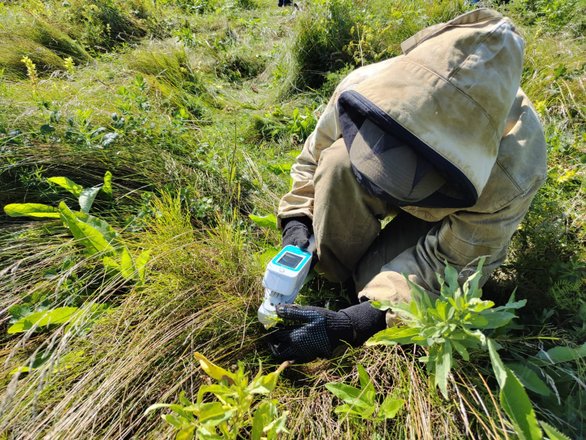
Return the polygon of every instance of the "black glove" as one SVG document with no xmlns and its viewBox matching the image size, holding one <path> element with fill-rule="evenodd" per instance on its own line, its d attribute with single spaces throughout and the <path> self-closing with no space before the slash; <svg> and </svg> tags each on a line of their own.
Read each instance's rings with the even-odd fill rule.
<svg viewBox="0 0 586 440">
<path fill-rule="evenodd" d="M 291 360 L 299 362 L 307 362 L 319 357 L 327 358 L 332 356 L 333 350 L 344 342 L 357 346 L 362 344 L 371 336 L 386 327 L 385 312 L 374 308 L 368 301 L 336 312 L 320 307 L 289 305 L 280 305 L 276 306 L 277 315 L 285 321 L 293 324 L 282 328 L 271 334 L 269 340 L 269 347 L 278 361 Z"/>
<path fill-rule="evenodd" d="M 309 239 L 313 232 L 311 219 L 307 217 L 296 217 L 294 218 L 284 219 L 282 223 L 283 224 L 282 237 L 282 246 L 291 245 L 299 247 L 302 249 L 306 249 L 309 244 Z"/>
</svg>

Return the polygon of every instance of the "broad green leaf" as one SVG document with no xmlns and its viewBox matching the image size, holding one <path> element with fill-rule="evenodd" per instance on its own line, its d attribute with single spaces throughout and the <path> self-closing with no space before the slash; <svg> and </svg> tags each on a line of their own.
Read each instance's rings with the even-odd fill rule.
<svg viewBox="0 0 586 440">
<path fill-rule="evenodd" d="M 508 363 L 505 365 L 514 372 L 516 376 L 526 388 L 536 393 L 546 397 L 552 394 L 551 390 L 543 380 L 541 380 L 537 373 L 527 366 L 520 363 Z"/>
<path fill-rule="evenodd" d="M 504 365 L 497 351 L 493 340 L 488 338 L 488 345 L 491 361 L 500 389 L 499 398 L 503 408 L 515 426 L 517 435 L 524 440 L 539 440 L 543 438 L 541 430 L 539 427 L 531 402 L 524 388 L 513 372 Z"/>
<path fill-rule="evenodd" d="M 138 277 L 140 281 L 144 282 L 146 277 L 146 267 L 151 255 L 151 250 L 145 250 L 139 254 L 139 255 L 136 259 L 135 263 L 136 269 L 138 273 Z"/>
<path fill-rule="evenodd" d="M 390 327 L 377 333 L 366 341 L 366 345 L 384 345 L 405 344 L 412 343 L 414 337 L 419 336 L 420 331 L 418 328 L 408 327 Z"/>
<path fill-rule="evenodd" d="M 398 412 L 402 409 L 405 403 L 405 400 L 393 397 L 394 396 L 387 396 L 381 405 L 379 409 L 379 416 L 385 419 L 394 418 Z"/>
<path fill-rule="evenodd" d="M 272 418 L 272 410 L 271 406 L 269 402 L 263 401 L 257 408 L 254 412 L 252 422 L 251 440 L 260 440 L 263 436 L 265 427 Z"/>
<path fill-rule="evenodd" d="M 18 203 L 14 204 L 9 204 L 4 206 L 4 212 L 11 217 L 21 217 L 52 218 L 59 218 L 60 214 L 58 209 L 48 205 L 36 203 L 27 203 L 21 204 Z"/>
<path fill-rule="evenodd" d="M 487 338 L 487 344 L 491 361 L 492 366 L 495 376 L 500 387 L 502 388 L 506 382 L 507 374 L 506 368 L 500 357 L 498 353 L 496 344 L 494 340 Z"/>
<path fill-rule="evenodd" d="M 208 425 L 215 426 L 230 418 L 236 412 L 236 408 L 226 408 L 219 402 L 212 402 L 208 403 L 201 404 L 199 415 L 199 421 Z"/>
<path fill-rule="evenodd" d="M 469 302 L 469 304 L 473 306 L 468 309 L 470 310 L 478 313 L 484 311 L 493 307 L 494 306 L 494 302 L 486 300 L 481 300 L 478 298 L 472 298 Z"/>
<path fill-rule="evenodd" d="M 539 426 L 530 400 L 520 381 L 516 377 L 511 370 L 507 369 L 507 377 L 505 385 L 500 392 L 500 401 L 505 411 L 517 428 L 517 435 L 528 440 L 538 440 L 543 438 L 541 430 Z"/>
<path fill-rule="evenodd" d="M 170 424 L 177 429 L 182 429 L 184 422 L 181 418 L 173 414 L 166 414 L 161 416 L 166 422 Z"/>
<path fill-rule="evenodd" d="M 231 396 L 237 394 L 232 386 L 227 386 L 222 383 L 218 383 L 214 384 L 208 385 L 203 385 L 199 387 L 197 396 L 197 400 L 196 404 L 200 404 L 204 401 L 204 397 L 206 393 L 212 394 L 220 400 L 225 400 L 226 396 Z"/>
<path fill-rule="evenodd" d="M 195 425 L 191 425 L 183 428 L 178 431 L 175 436 L 175 440 L 192 440 L 194 437 L 196 427 Z"/>
<path fill-rule="evenodd" d="M 123 277 L 127 280 L 132 280 L 135 275 L 135 271 L 134 262 L 132 256 L 126 247 L 124 246 L 121 251 L 119 255 L 120 267 L 120 272 Z"/>
<path fill-rule="evenodd" d="M 447 320 L 448 316 L 447 312 L 448 304 L 447 302 L 443 301 L 442 301 L 438 299 L 436 302 L 435 306 L 435 310 L 440 320 L 445 321 Z"/>
<path fill-rule="evenodd" d="M 12 376 L 16 374 L 27 373 L 28 373 L 34 370 L 32 368 L 28 366 L 20 366 L 15 368 L 9 372 L 9 376 Z"/>
<path fill-rule="evenodd" d="M 83 189 L 78 199 L 79 206 L 81 211 L 85 213 L 89 212 L 97 195 L 100 191 L 102 185 L 89 188 Z"/>
<path fill-rule="evenodd" d="M 436 358 L 435 367 L 435 379 L 434 383 L 441 391 L 444 398 L 448 399 L 447 387 L 448 377 L 451 369 L 452 363 L 452 349 L 450 341 L 446 341 L 443 345 L 439 346 L 438 354 Z"/>
<path fill-rule="evenodd" d="M 102 234 L 106 240 L 115 246 L 119 244 L 117 242 L 119 238 L 118 233 L 105 221 L 99 218 L 86 213 L 80 212 L 74 212 L 75 216 L 81 221 L 88 224 L 94 228 Z"/>
<path fill-rule="evenodd" d="M 541 351 L 537 355 L 538 358 L 543 360 L 548 364 L 555 364 L 559 363 L 572 361 L 586 357 L 586 343 L 585 343 L 579 347 L 575 348 L 564 346 L 558 346 L 551 349 L 546 352 Z"/>
<path fill-rule="evenodd" d="M 79 308 L 75 307 L 60 307 L 54 309 L 43 311 L 33 313 L 19 320 L 9 327 L 7 331 L 8 334 L 15 334 L 25 332 L 35 326 L 40 327 L 45 327 L 51 325 L 62 324 L 67 323 L 74 319 L 79 313 Z"/>
<path fill-rule="evenodd" d="M 465 361 L 469 361 L 469 354 L 467 349 L 465 345 L 461 342 L 452 338 L 451 337 L 451 342 L 453 346 L 460 355 Z"/>
<path fill-rule="evenodd" d="M 545 422 L 541 421 L 540 420 L 540 424 L 543 429 L 543 430 L 549 439 L 550 440 L 571 440 L 570 437 L 569 437 L 562 433 L 552 426 Z"/>
<path fill-rule="evenodd" d="M 325 386 L 329 391 L 349 405 L 356 406 L 360 408 L 366 408 L 373 405 L 370 405 L 362 399 L 363 390 L 344 383 L 327 383 Z"/>
<path fill-rule="evenodd" d="M 477 316 L 483 318 L 484 323 L 480 323 L 480 319 L 471 320 L 473 321 L 477 327 L 484 329 L 494 329 L 506 326 L 512 319 L 517 316 L 513 313 L 502 311 L 485 310 Z"/>
<path fill-rule="evenodd" d="M 74 182 L 66 177 L 58 176 L 60 177 L 51 177 L 46 180 L 49 182 L 55 184 L 63 188 L 78 198 L 80 196 L 84 188 L 80 185 Z"/>
<path fill-rule="evenodd" d="M 106 195 L 110 197 L 112 197 L 113 193 L 112 188 L 112 174 L 110 171 L 106 171 L 104 177 L 103 182 L 103 186 L 101 187 L 101 191 Z"/>
<path fill-rule="evenodd" d="M 267 440 L 275 440 L 278 438 L 278 434 L 288 434 L 289 432 L 286 427 L 286 423 L 289 412 L 285 410 L 279 417 L 271 421 L 269 424 L 265 426 L 264 431 L 266 435 Z M 276 409 L 275 412 L 276 415 Z"/>
<path fill-rule="evenodd" d="M 249 218 L 256 224 L 261 227 L 271 229 L 278 230 L 276 216 L 273 214 L 269 214 L 264 216 L 260 216 L 252 214 L 249 214 Z"/>
<path fill-rule="evenodd" d="M 210 361 L 201 354 L 201 353 L 197 352 L 193 356 L 199 361 L 200 365 L 206 374 L 212 378 L 219 381 L 226 380 L 230 383 L 234 382 L 236 378 L 234 373 L 228 371 L 223 368 L 218 366 Z"/>
<path fill-rule="evenodd" d="M 465 282 L 465 290 L 468 290 L 467 294 L 478 298 L 481 296 L 482 292 L 479 286 L 480 281 L 482 277 L 482 269 L 485 261 L 485 257 L 481 257 L 480 259 L 475 273 L 470 276 Z"/>
<path fill-rule="evenodd" d="M 375 392 L 374 386 L 371 379 L 366 370 L 361 364 L 357 364 L 357 369 L 358 371 L 360 384 L 364 394 L 368 394 L 367 400 L 374 402 Z"/>
<path fill-rule="evenodd" d="M 111 269 L 116 271 L 120 271 L 120 264 L 115 260 L 112 257 L 106 256 L 102 259 L 103 264 L 106 269 Z"/>
<path fill-rule="evenodd" d="M 99 252 L 106 253 L 113 253 L 115 250 L 113 246 L 109 243 L 101 232 L 89 223 L 86 223 L 79 219 L 68 207 L 65 202 L 61 202 L 59 206 L 61 217 L 65 225 L 69 228 L 73 235 L 86 249 L 89 254 L 94 254 Z"/>
<path fill-rule="evenodd" d="M 257 375 L 248 387 L 248 391 L 252 394 L 267 394 L 271 392 L 275 387 L 282 369 L 280 367 L 279 369 L 271 373 L 264 375 Z"/>
<path fill-rule="evenodd" d="M 276 247 L 273 247 L 273 246 L 260 253 L 255 253 L 255 257 L 258 262 L 262 267 L 266 267 L 270 261 L 279 251 L 280 250 Z"/>
<path fill-rule="evenodd" d="M 514 309 L 519 309 L 525 306 L 528 300 L 524 299 L 517 301 L 509 302 L 505 305 L 496 307 L 492 309 L 496 311 Z"/>
<path fill-rule="evenodd" d="M 458 277 L 458 273 L 455 268 L 446 263 L 444 273 L 444 279 L 447 286 L 449 292 L 456 292 L 459 288 Z M 441 293 L 444 294 L 444 292 Z"/>
<path fill-rule="evenodd" d="M 336 407 L 334 411 L 336 414 L 340 414 L 350 416 L 357 416 L 362 418 L 367 419 L 371 418 L 374 413 L 375 409 L 375 405 L 368 405 L 362 406 L 354 404 L 343 404 L 337 407 Z"/>
</svg>

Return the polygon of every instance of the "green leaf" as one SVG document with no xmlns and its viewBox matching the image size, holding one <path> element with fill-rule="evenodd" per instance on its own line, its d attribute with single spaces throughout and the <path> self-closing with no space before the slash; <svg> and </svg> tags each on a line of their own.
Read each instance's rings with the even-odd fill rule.
<svg viewBox="0 0 586 440">
<path fill-rule="evenodd" d="M 505 365 L 512 370 L 523 385 L 523 386 L 532 391 L 543 396 L 549 396 L 552 394 L 551 390 L 543 380 L 541 380 L 537 373 L 527 366 L 520 363 L 509 363 Z"/>
<path fill-rule="evenodd" d="M 538 358 L 542 360 L 547 364 L 554 364 L 572 361 L 586 357 L 586 343 L 585 343 L 579 347 L 575 348 L 564 346 L 558 346 L 551 349 L 546 352 L 541 351 L 537 355 Z"/>
<path fill-rule="evenodd" d="M 50 325 L 62 324 L 67 323 L 74 319 L 79 313 L 79 308 L 75 307 L 60 307 L 54 309 L 43 311 L 33 313 L 19 320 L 9 327 L 7 331 L 8 334 L 16 334 L 25 332 L 35 326 L 40 327 L 46 327 Z"/>
<path fill-rule="evenodd" d="M 60 177 L 51 177 L 46 180 L 49 182 L 55 184 L 63 188 L 75 196 L 78 197 L 81 195 L 84 188 L 78 184 L 66 177 L 58 176 Z"/>
<path fill-rule="evenodd" d="M 106 256 L 102 258 L 102 262 L 105 268 L 114 270 L 118 272 L 120 271 L 120 264 L 115 260 L 112 257 Z"/>
<path fill-rule="evenodd" d="M 145 414 L 154 411 L 158 409 L 165 408 L 167 408 L 171 405 L 169 404 L 157 403 L 150 406 L 145 410 Z"/>
<path fill-rule="evenodd" d="M 9 204 L 4 206 L 4 212 L 11 217 L 21 217 L 52 218 L 59 218 L 60 214 L 58 209 L 48 205 L 36 203 L 27 203 L 21 204 L 18 203 L 14 204 Z"/>
<path fill-rule="evenodd" d="M 133 260 L 132 256 L 126 247 L 124 246 L 121 251 L 119 255 L 120 267 L 120 274 L 127 280 L 132 280 L 135 275 L 135 269 Z"/>
<path fill-rule="evenodd" d="M 453 346 L 460 355 L 465 361 L 469 361 L 469 354 L 467 349 L 465 345 L 462 343 L 452 338 L 451 342 Z"/>
<path fill-rule="evenodd" d="M 101 187 L 101 191 L 106 195 L 110 197 L 112 197 L 113 193 L 112 188 L 112 174 L 110 171 L 106 171 L 104 177 L 103 182 L 103 186 Z"/>
<path fill-rule="evenodd" d="M 438 352 L 435 361 L 435 378 L 434 383 L 440 390 L 444 398 L 448 399 L 447 386 L 448 378 L 452 364 L 452 349 L 450 341 L 445 341 L 445 343 L 438 346 Z"/>
<path fill-rule="evenodd" d="M 176 433 L 175 440 L 190 440 L 194 439 L 194 437 L 196 426 L 194 425 L 190 425 L 192 426 L 185 427 L 181 429 Z"/>
<path fill-rule="evenodd" d="M 166 414 L 161 416 L 166 422 L 170 424 L 177 429 L 182 429 L 184 422 L 181 418 L 173 414 Z"/>
<path fill-rule="evenodd" d="M 469 321 L 474 324 L 476 327 L 484 329 L 494 329 L 506 326 L 512 319 L 516 317 L 516 315 L 512 313 L 503 311 L 485 310 L 478 315 L 473 320 Z"/>
<path fill-rule="evenodd" d="M 279 175 L 282 174 L 289 174 L 291 170 L 292 164 L 293 163 L 287 162 L 279 162 L 281 163 L 269 164 L 268 163 L 267 168 L 275 174 Z"/>
<path fill-rule="evenodd" d="M 272 258 L 279 252 L 280 248 L 279 248 L 272 246 L 262 252 L 256 253 L 255 256 L 256 261 L 258 262 L 260 266 L 265 267 L 266 267 Z"/>
<path fill-rule="evenodd" d="M 499 399 L 503 408 L 515 426 L 517 435 L 524 440 L 538 440 L 543 438 L 541 430 L 539 427 L 531 402 L 526 392 L 521 383 L 510 369 L 505 366 L 499 356 L 493 339 L 488 339 L 487 343 L 493 369 L 500 387 Z"/>
<path fill-rule="evenodd" d="M 236 378 L 235 374 L 223 368 L 218 366 L 210 361 L 201 354 L 201 353 L 197 352 L 193 356 L 199 361 L 200 365 L 206 374 L 217 381 L 226 380 L 230 383 L 234 382 Z"/>
<path fill-rule="evenodd" d="M 569 437 L 562 433 L 552 426 L 545 422 L 541 421 L 540 420 L 540 424 L 543 429 L 549 440 L 571 440 L 570 437 Z"/>
<path fill-rule="evenodd" d="M 420 335 L 420 329 L 413 327 L 390 327 L 377 333 L 366 341 L 366 345 L 381 345 L 408 344 L 413 343 L 413 338 Z"/>
<path fill-rule="evenodd" d="M 61 217 L 65 225 L 72 233 L 75 238 L 85 247 L 87 252 L 91 255 L 100 252 L 108 254 L 115 251 L 114 247 L 109 243 L 102 232 L 90 224 L 82 221 L 69 209 L 65 202 L 61 202 L 59 206 Z"/>
<path fill-rule="evenodd" d="M 498 353 L 496 344 L 494 340 L 487 338 L 487 344 L 492 366 L 495 376 L 500 387 L 503 388 L 507 378 L 507 373 L 506 368 L 500 357 Z"/>
<path fill-rule="evenodd" d="M 272 418 L 272 411 L 273 409 L 270 402 L 262 401 L 254 412 L 253 417 L 252 423 L 251 440 L 259 440 L 263 437 L 264 429 L 265 427 Z"/>
<path fill-rule="evenodd" d="M 284 411 L 278 418 L 274 419 L 268 424 L 265 426 L 264 431 L 266 435 L 267 440 L 275 440 L 278 438 L 278 434 L 289 434 L 289 432 L 286 428 L 287 417 L 289 413 L 288 411 Z M 276 414 L 276 408 L 275 410 L 275 416 Z"/>
<path fill-rule="evenodd" d="M 469 297 L 474 297 L 478 298 L 481 296 L 482 292 L 479 286 L 480 281 L 482 277 L 482 269 L 485 261 L 485 257 L 480 257 L 476 272 L 469 277 L 464 283 L 465 287 L 465 291 Z"/>
<path fill-rule="evenodd" d="M 216 426 L 224 421 L 229 420 L 236 411 L 236 408 L 226 408 L 219 402 L 211 402 L 209 403 L 205 403 L 201 405 L 199 415 L 199 422 L 207 424 L 212 426 Z"/>
<path fill-rule="evenodd" d="M 138 275 L 140 281 L 144 282 L 146 277 L 146 267 L 151 255 L 151 250 L 146 250 L 141 252 L 137 258 L 136 257 L 135 265 Z"/>
<path fill-rule="evenodd" d="M 276 386 L 280 374 L 283 370 L 289 363 L 284 363 L 275 371 L 265 375 L 261 375 L 260 370 L 259 373 L 251 383 L 248 388 L 249 392 L 252 394 L 267 394 L 271 392 Z"/>
<path fill-rule="evenodd" d="M 442 296 L 445 293 L 453 293 L 457 291 L 460 287 L 458 281 L 458 273 L 455 268 L 450 265 L 446 263 L 444 273 L 444 279 L 448 289 L 447 291 L 442 290 Z"/>
<path fill-rule="evenodd" d="M 360 384 L 364 395 L 365 395 L 367 401 L 371 401 L 374 405 L 375 389 L 371 379 L 366 370 L 361 364 L 357 364 L 357 369 L 358 371 Z"/>
<path fill-rule="evenodd" d="M 448 303 L 444 301 L 442 301 L 438 299 L 435 304 L 435 308 L 437 315 L 438 316 L 440 320 L 445 321 L 448 319 L 447 309 L 448 307 Z"/>
<path fill-rule="evenodd" d="M 386 311 L 392 308 L 393 304 L 389 301 L 382 301 L 372 300 L 370 302 L 373 307 L 379 310 Z"/>
<path fill-rule="evenodd" d="M 363 394 L 362 390 L 347 384 L 343 383 L 326 383 L 326 388 L 336 396 L 349 405 L 356 406 L 360 408 L 364 408 L 373 407 L 370 405 L 361 398 Z"/>
<path fill-rule="evenodd" d="M 405 400 L 392 397 L 394 396 L 387 396 L 381 405 L 379 409 L 379 416 L 383 418 L 383 419 L 387 419 L 394 418 L 397 414 L 403 407 L 405 403 Z"/>
<path fill-rule="evenodd" d="M 493 310 L 497 311 L 504 310 L 515 309 L 519 309 L 525 306 L 528 300 L 524 299 L 517 301 L 509 302 L 506 304 L 502 306 L 495 307 Z"/>
<path fill-rule="evenodd" d="M 263 216 L 258 216 L 253 214 L 249 214 L 249 217 L 254 223 L 263 228 L 266 228 L 276 230 L 278 229 L 276 216 L 274 214 L 270 214 Z"/>
<path fill-rule="evenodd" d="M 89 188 L 83 189 L 79 196 L 78 201 L 81 211 L 85 213 L 89 212 L 97 195 L 100 191 L 102 185 Z"/>
</svg>

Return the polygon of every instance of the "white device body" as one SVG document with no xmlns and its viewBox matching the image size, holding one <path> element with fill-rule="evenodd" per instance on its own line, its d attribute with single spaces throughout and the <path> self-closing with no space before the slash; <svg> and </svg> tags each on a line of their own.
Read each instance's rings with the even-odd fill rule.
<svg viewBox="0 0 586 440">
<path fill-rule="evenodd" d="M 275 306 L 279 304 L 289 304 L 293 303 L 303 284 L 308 274 L 310 269 L 314 246 L 314 237 L 312 236 L 307 250 L 303 250 L 297 247 L 290 245 L 286 246 L 269 262 L 263 278 L 263 287 L 265 288 L 264 299 L 258 311 L 258 320 L 267 328 L 273 325 L 277 318 Z"/>
</svg>

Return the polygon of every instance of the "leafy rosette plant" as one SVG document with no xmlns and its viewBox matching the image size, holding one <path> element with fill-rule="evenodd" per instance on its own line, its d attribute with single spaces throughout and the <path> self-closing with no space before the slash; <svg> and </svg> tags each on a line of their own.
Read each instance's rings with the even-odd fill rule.
<svg viewBox="0 0 586 440">
<path fill-rule="evenodd" d="M 276 386 L 279 376 L 289 363 L 284 361 L 276 370 L 265 375 L 260 368 L 258 373 L 251 381 L 243 363 L 239 361 L 237 371 L 231 372 L 213 363 L 199 353 L 195 353 L 195 357 L 206 374 L 217 382 L 209 385 L 202 385 L 199 389 L 196 401 L 192 403 L 182 391 L 179 404 L 154 404 L 147 409 L 147 413 L 160 408 L 169 408 L 173 413 L 161 415 L 163 419 L 177 429 L 176 439 L 234 439 L 246 437 L 255 440 L 269 440 L 278 438 L 279 433 L 288 433 L 286 428 L 287 410 L 279 414 L 278 404 L 276 400 L 263 397 L 271 393 Z"/>
<path fill-rule="evenodd" d="M 384 310 L 391 309 L 400 319 L 401 324 L 381 331 L 368 340 L 366 345 L 416 344 L 428 348 L 428 355 L 419 359 L 426 364 L 428 372 L 434 375 L 434 383 L 447 399 L 447 384 L 455 353 L 459 354 L 467 362 L 470 357 L 469 350 L 487 349 L 487 338 L 483 331 L 505 327 L 516 316 L 513 311 L 524 306 L 527 300 L 514 301 L 514 294 L 505 305 L 496 307 L 493 301 L 481 299 L 482 293 L 479 284 L 482 273 L 483 260 L 481 261 L 476 272 L 460 284 L 457 270 L 447 264 L 444 277 L 437 275 L 441 287 L 439 297 L 432 299 L 431 295 L 417 285 L 408 280 L 411 290 L 411 301 L 407 303 L 392 304 L 383 302 L 375 302 L 375 307 Z"/>
</svg>

